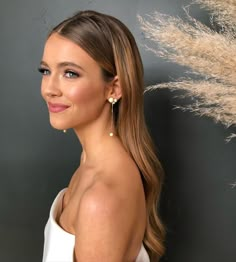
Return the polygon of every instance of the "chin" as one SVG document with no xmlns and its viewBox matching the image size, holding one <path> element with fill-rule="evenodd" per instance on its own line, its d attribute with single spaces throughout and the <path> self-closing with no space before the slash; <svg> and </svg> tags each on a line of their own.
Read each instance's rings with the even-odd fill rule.
<svg viewBox="0 0 236 262">
<path fill-rule="evenodd" d="M 50 118 L 50 123 L 53 128 L 59 130 L 65 130 L 71 128 L 71 126 L 67 124 L 63 121 L 56 121 Z"/>
<path fill-rule="evenodd" d="M 57 130 L 60 131 L 66 130 L 70 128 L 66 127 L 60 127 L 53 125 L 51 125 L 52 128 Z"/>
</svg>

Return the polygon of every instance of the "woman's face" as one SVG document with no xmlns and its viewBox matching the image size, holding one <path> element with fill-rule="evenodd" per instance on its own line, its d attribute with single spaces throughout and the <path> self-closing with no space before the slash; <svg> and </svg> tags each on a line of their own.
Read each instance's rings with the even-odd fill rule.
<svg viewBox="0 0 236 262">
<path fill-rule="evenodd" d="M 50 36 L 45 45 L 43 56 L 39 71 L 42 73 L 42 78 L 41 93 L 46 102 L 48 107 L 51 125 L 57 129 L 61 129 L 76 128 L 87 124 L 97 119 L 100 115 L 106 103 L 107 95 L 107 84 L 103 79 L 101 69 L 95 60 L 94 60 L 82 49 L 78 45 L 56 33 L 55 33 Z"/>
</svg>

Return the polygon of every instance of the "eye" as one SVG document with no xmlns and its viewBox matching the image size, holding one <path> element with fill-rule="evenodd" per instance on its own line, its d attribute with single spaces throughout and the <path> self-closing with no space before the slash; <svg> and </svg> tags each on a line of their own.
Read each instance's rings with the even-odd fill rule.
<svg viewBox="0 0 236 262">
<path fill-rule="evenodd" d="M 75 78 L 79 77 L 79 74 L 73 71 L 69 70 L 68 70 L 66 71 L 65 72 L 65 76 L 68 78 Z"/>
<path fill-rule="evenodd" d="M 39 70 L 38 71 L 43 75 L 49 75 L 50 73 L 50 71 L 48 69 L 41 67 L 37 69 Z"/>
</svg>

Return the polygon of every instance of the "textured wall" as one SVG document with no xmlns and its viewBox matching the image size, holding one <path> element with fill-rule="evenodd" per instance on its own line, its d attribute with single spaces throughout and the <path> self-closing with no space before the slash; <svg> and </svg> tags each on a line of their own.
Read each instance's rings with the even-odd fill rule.
<svg viewBox="0 0 236 262">
<path fill-rule="evenodd" d="M 139 45 L 145 68 L 145 80 L 147 85 L 182 75 L 182 69 L 164 62 L 143 49 L 144 40 L 135 15 L 149 13 L 155 9 L 167 13 L 181 16 L 183 12 L 181 6 L 191 1 L 166 0 L 88 0 L 46 1 L 26 0 L 1 2 L 0 16 L 1 45 L 0 52 L 0 69 L 1 84 L 0 107 L 0 223 L 0 261 L 36 262 L 41 261 L 43 242 L 43 232 L 52 200 L 60 189 L 66 186 L 79 161 L 81 148 L 72 130 L 65 134 L 51 128 L 48 122 L 47 110 L 40 96 L 40 76 L 37 71 L 46 35 L 49 29 L 63 19 L 80 9 L 92 9 L 117 16 L 131 29 Z M 220 125 L 215 124 L 209 119 L 196 117 L 189 113 L 173 110 L 173 105 L 181 103 L 167 90 L 145 95 L 145 111 L 147 122 L 159 151 L 159 155 L 166 171 L 166 180 L 162 202 L 162 213 L 168 228 L 167 253 L 163 261 L 184 262 L 235 261 L 236 253 L 235 245 L 236 241 L 236 188 L 232 189 L 230 183 L 236 181 L 236 144 L 234 140 L 227 145 L 223 140 L 233 129 L 227 131 Z M 194 13 L 198 18 L 206 20 L 208 15 L 194 9 Z"/>
</svg>

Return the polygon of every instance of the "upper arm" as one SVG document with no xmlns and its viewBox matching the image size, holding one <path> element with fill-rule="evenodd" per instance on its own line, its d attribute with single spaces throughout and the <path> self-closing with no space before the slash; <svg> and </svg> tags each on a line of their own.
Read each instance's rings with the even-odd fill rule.
<svg viewBox="0 0 236 262">
<path fill-rule="evenodd" d="M 103 185 L 102 185 L 90 189 L 85 193 L 81 200 L 75 226 L 76 237 L 75 244 L 75 251 L 76 261 L 83 262 L 92 262 L 96 261 L 111 262 L 119 262 L 124 260 L 124 257 L 130 238 L 132 223 L 127 217 L 128 207 L 124 198 L 123 200 L 115 191 Z"/>
</svg>

